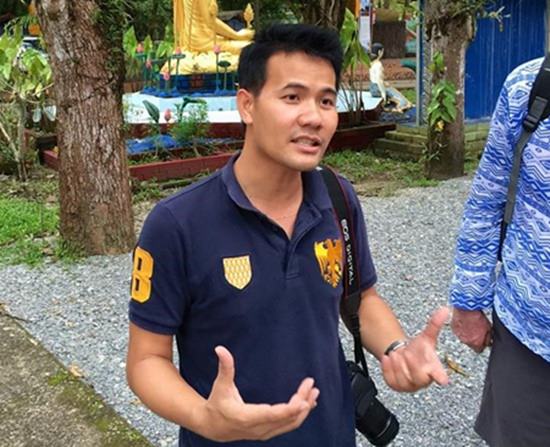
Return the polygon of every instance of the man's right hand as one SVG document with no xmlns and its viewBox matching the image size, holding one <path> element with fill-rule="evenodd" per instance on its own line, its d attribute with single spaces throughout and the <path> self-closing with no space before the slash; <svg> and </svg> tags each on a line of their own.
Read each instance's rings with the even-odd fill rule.
<svg viewBox="0 0 550 447">
<path fill-rule="evenodd" d="M 490 322 L 481 310 L 465 310 L 454 308 L 452 315 L 451 327 L 456 336 L 465 344 L 479 354 L 488 346 L 492 345 L 492 327 Z"/>
<path fill-rule="evenodd" d="M 238 440 L 265 440 L 298 428 L 316 405 L 320 390 L 314 387 L 314 381 L 311 377 L 304 379 L 297 391 L 288 402 L 273 405 L 265 404 L 248 404 L 244 402 L 234 382 L 235 372 L 234 359 L 230 352 L 222 346 L 218 346 L 215 350 L 219 360 L 218 374 L 213 384 L 211 393 L 204 405 L 200 410 L 199 418 L 203 436 L 218 442 L 226 442 Z"/>
</svg>

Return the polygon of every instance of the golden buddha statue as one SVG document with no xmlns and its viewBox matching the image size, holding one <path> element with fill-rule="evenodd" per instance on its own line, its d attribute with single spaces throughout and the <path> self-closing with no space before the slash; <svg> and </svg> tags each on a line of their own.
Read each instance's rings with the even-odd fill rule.
<svg viewBox="0 0 550 447">
<path fill-rule="evenodd" d="M 238 56 L 242 48 L 250 43 L 255 32 L 251 29 L 250 23 L 253 18 L 253 13 L 249 4 L 246 9 L 245 16 L 247 27 L 237 32 L 218 18 L 218 5 L 216 0 L 173 0 L 173 11 L 175 46 L 185 57 L 181 59 L 178 64 L 171 61 L 170 74 L 176 74 L 176 65 L 178 74 L 203 73 L 211 73 L 216 72 L 216 65 L 219 60 L 224 60 L 230 63 L 229 71 L 235 70 L 238 62 Z M 167 66 L 162 71 L 168 71 Z"/>
</svg>

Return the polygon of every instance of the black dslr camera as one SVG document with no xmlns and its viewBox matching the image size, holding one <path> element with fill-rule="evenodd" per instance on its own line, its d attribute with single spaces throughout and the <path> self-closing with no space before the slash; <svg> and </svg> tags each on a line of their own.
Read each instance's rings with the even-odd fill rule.
<svg viewBox="0 0 550 447">
<path fill-rule="evenodd" d="M 360 366 L 351 361 L 347 361 L 348 372 L 351 380 L 351 386 L 355 409 L 355 419 L 356 427 L 367 439 L 373 446 L 386 446 L 394 439 L 399 430 L 399 423 L 395 415 L 390 412 L 376 397 L 377 391 L 375 384 L 369 376 Z"/>
</svg>

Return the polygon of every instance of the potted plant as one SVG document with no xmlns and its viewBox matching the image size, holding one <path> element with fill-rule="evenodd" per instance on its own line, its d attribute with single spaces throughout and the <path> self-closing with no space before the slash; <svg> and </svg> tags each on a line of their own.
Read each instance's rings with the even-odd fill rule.
<svg viewBox="0 0 550 447">
<path fill-rule="evenodd" d="M 370 121 L 377 119 L 378 110 L 370 112 L 365 110 L 362 98 L 363 91 L 362 86 L 363 82 L 357 77 L 357 70 L 360 65 L 369 66 L 370 59 L 366 51 L 362 46 L 359 39 L 358 23 L 354 15 L 350 10 L 346 9 L 344 20 L 340 33 L 340 38 L 344 55 L 342 71 L 346 79 L 342 81 L 342 91 L 347 108 L 347 112 L 339 113 L 339 125 L 329 147 L 331 151 L 340 150 L 345 148 L 354 149 L 366 148 L 375 138 L 384 136 L 386 131 L 395 129 L 395 123 L 380 123 Z"/>
</svg>

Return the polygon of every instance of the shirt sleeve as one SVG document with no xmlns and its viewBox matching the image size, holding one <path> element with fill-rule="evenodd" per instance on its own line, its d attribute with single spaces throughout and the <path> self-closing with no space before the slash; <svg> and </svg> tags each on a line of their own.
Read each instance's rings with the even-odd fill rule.
<svg viewBox="0 0 550 447">
<path fill-rule="evenodd" d="M 133 255 L 133 265 L 129 314 L 130 321 L 144 329 L 152 332 L 164 334 L 175 334 L 182 323 L 186 311 L 188 294 L 185 285 L 184 236 L 180 226 L 169 209 L 160 202 L 151 212 L 145 222 Z"/>
<path fill-rule="evenodd" d="M 505 84 L 499 96 L 491 122 L 489 134 L 482 158 L 472 184 L 471 190 L 465 206 L 457 243 L 454 264 L 454 272 L 450 287 L 450 303 L 457 308 L 468 310 L 489 309 L 493 304 L 496 276 L 495 272 L 500 236 L 500 230 L 504 212 L 513 157 L 514 145 L 510 121 L 509 95 Z"/>
<path fill-rule="evenodd" d="M 347 198 L 352 214 L 354 234 L 352 236 L 355 240 L 356 257 L 359 265 L 360 283 L 360 290 L 363 291 L 375 285 L 377 280 L 377 276 L 374 264 L 369 247 L 366 224 L 362 209 L 356 193 L 350 182 L 342 177 L 340 177 L 340 181 L 345 190 Z"/>
</svg>

